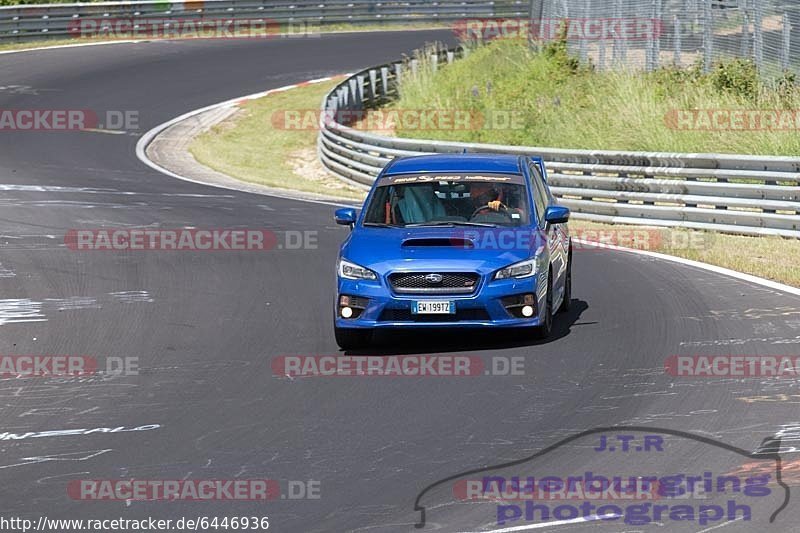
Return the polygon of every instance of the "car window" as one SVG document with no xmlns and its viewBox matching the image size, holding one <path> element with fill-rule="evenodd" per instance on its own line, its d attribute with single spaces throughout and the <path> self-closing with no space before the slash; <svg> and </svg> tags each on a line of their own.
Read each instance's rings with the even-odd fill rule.
<svg viewBox="0 0 800 533">
<path fill-rule="evenodd" d="M 434 224 L 463 223 L 488 224 L 502 226 L 519 226 L 527 224 L 530 218 L 525 179 L 521 176 L 443 176 L 387 177 L 379 184 L 367 208 L 364 223 L 398 226 Z"/>
<path fill-rule="evenodd" d="M 529 163 L 529 167 L 531 175 L 531 179 L 533 184 L 534 202 L 536 210 L 536 214 L 540 227 L 544 222 L 544 217 L 548 202 L 548 197 L 543 183 L 543 179 L 537 166 L 533 163 Z"/>
</svg>

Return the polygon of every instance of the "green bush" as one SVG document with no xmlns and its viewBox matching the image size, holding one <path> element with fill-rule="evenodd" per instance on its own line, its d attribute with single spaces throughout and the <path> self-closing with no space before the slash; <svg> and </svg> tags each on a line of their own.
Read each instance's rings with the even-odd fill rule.
<svg viewBox="0 0 800 533">
<path fill-rule="evenodd" d="M 729 61 L 718 63 L 710 75 L 711 81 L 715 89 L 722 93 L 729 93 L 751 102 L 756 102 L 758 98 L 759 94 L 760 83 L 758 73 L 755 65 L 751 60 L 737 58 Z"/>
</svg>

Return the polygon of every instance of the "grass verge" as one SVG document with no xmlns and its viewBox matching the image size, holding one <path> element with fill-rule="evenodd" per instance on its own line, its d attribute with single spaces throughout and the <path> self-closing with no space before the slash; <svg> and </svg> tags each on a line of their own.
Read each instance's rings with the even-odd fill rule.
<svg viewBox="0 0 800 533">
<path fill-rule="evenodd" d="M 316 160 L 315 146 L 317 132 L 312 130 L 300 131 L 286 131 L 273 128 L 271 117 L 275 111 L 316 109 L 323 95 L 335 83 L 324 83 L 275 94 L 246 104 L 242 112 L 198 138 L 190 149 L 199 161 L 220 171 L 244 180 L 270 185 L 342 195 L 341 182 L 332 178 L 333 189 L 328 189 L 324 183 L 309 177 L 323 171 Z M 800 287 L 800 241 L 787 240 L 776 237 L 748 237 L 690 230 L 604 224 L 574 219 L 569 225 L 574 237 L 659 252 L 715 265 Z M 351 198 L 363 198 L 363 192 L 350 190 L 345 193 Z M 644 231 L 645 239 L 626 240 L 632 235 L 640 235 Z M 297 170 L 314 166 L 316 170 L 308 174 Z"/>
<path fill-rule="evenodd" d="M 761 80 L 752 62 L 736 59 L 720 64 L 705 75 L 699 65 L 687 69 L 663 68 L 650 73 L 622 71 L 596 71 L 590 66 L 582 66 L 567 54 L 565 43 L 556 42 L 533 51 L 524 40 L 503 39 L 473 49 L 467 58 L 434 72 L 428 65 L 421 64 L 416 75 L 406 72 L 395 109 L 468 110 L 487 121 L 467 128 L 396 128 L 397 136 L 443 140 L 584 149 L 729 153 L 795 156 L 800 153 L 800 91 L 791 73 L 778 80 Z M 744 113 L 742 122 L 727 120 L 735 110 Z M 714 115 L 718 109 L 726 115 Z"/>
<path fill-rule="evenodd" d="M 330 175 L 318 161 L 316 150 L 317 129 L 289 129 L 273 127 L 273 116 L 287 110 L 308 110 L 317 109 L 323 97 L 338 82 L 330 81 L 273 94 L 266 97 L 244 103 L 236 114 L 197 137 L 190 145 L 190 151 L 199 162 L 220 172 L 244 181 L 270 186 L 358 199 L 363 198 L 363 192 Z"/>
<path fill-rule="evenodd" d="M 711 264 L 793 286 L 800 287 L 800 240 L 791 240 L 778 237 L 750 237 L 684 229 L 602 224 L 584 220 L 573 220 L 569 224 L 572 237 L 656 252 Z"/>
</svg>

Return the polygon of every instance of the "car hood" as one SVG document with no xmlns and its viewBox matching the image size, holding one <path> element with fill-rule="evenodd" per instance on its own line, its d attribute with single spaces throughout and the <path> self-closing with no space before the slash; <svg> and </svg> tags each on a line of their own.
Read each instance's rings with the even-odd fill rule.
<svg viewBox="0 0 800 533">
<path fill-rule="evenodd" d="M 383 275 L 393 271 L 472 271 L 487 274 L 514 263 L 532 257 L 543 241 L 538 232 L 529 228 L 481 228 L 458 227 L 454 228 L 357 228 L 342 248 L 342 257 Z"/>
</svg>

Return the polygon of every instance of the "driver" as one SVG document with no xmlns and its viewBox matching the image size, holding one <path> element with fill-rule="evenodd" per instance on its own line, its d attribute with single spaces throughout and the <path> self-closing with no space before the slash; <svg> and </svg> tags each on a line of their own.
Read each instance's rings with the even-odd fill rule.
<svg viewBox="0 0 800 533">
<path fill-rule="evenodd" d="M 470 196 L 474 215 L 487 213 L 489 211 L 502 213 L 513 221 L 524 218 L 523 212 L 520 208 L 507 205 L 505 202 L 516 204 L 517 202 L 510 195 L 507 200 L 503 186 L 488 182 L 474 182 L 470 184 Z"/>
<path fill-rule="evenodd" d="M 485 206 L 494 211 L 499 211 L 501 207 L 505 207 L 502 201 L 502 192 L 498 190 L 494 184 L 487 182 L 474 182 L 470 184 L 470 197 L 472 201 L 474 209 Z"/>
</svg>

